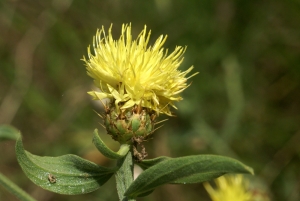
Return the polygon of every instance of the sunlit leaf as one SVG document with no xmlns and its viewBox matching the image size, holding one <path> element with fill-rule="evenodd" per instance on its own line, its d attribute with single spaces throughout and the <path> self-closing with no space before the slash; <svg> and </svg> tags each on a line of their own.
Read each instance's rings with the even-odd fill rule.
<svg viewBox="0 0 300 201">
<path fill-rule="evenodd" d="M 149 168 L 140 174 L 136 179 L 130 186 L 125 193 L 126 196 L 131 197 L 137 197 L 150 191 L 161 185 L 170 183 L 183 184 L 198 183 L 210 180 L 220 176 L 227 173 L 253 173 L 253 170 L 251 168 L 236 160 L 226 157 L 211 155 L 196 155 L 194 156 L 189 156 L 165 160 Z"/>
<path fill-rule="evenodd" d="M 97 190 L 101 186 L 113 175 L 115 170 L 103 167 L 74 155 L 65 155 L 57 157 L 43 157 L 34 155 L 24 150 L 21 137 L 16 141 L 16 151 L 17 159 L 22 169 L 28 178 L 37 185 L 47 190 L 61 194 L 69 194 L 71 195 L 88 193 Z"/>
</svg>

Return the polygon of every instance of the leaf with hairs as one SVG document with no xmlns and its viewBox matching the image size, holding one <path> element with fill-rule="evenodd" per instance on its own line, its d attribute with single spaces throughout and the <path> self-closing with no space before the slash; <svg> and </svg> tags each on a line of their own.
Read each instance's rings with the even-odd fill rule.
<svg viewBox="0 0 300 201">
<path fill-rule="evenodd" d="M 211 180 L 220 176 L 227 173 L 249 173 L 253 174 L 253 170 L 249 167 L 238 161 L 234 159 L 226 157 L 213 155 L 197 155 L 193 156 L 189 156 L 165 160 L 154 165 L 147 169 L 139 175 L 136 179 L 129 187 L 125 193 L 125 195 L 131 198 L 137 197 L 142 195 L 152 190 L 161 185 L 170 183 L 177 184 L 185 184 L 198 183 Z"/>
<path fill-rule="evenodd" d="M 24 150 L 21 137 L 17 139 L 15 148 L 18 161 L 22 169 L 28 178 L 37 185 L 45 189 L 56 193 L 73 195 L 78 194 L 83 194 L 91 192 L 96 190 L 105 183 L 109 180 L 116 170 L 100 166 L 82 158 L 78 156 L 69 154 L 57 157 L 49 157 L 47 156 L 43 157 L 34 155 Z"/>
</svg>

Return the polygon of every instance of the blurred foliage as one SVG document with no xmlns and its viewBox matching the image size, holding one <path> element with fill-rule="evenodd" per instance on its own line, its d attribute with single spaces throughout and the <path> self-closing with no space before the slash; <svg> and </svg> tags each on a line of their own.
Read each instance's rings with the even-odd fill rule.
<svg viewBox="0 0 300 201">
<path fill-rule="evenodd" d="M 255 169 L 256 175 L 253 185 L 270 194 L 274 200 L 282 200 L 293 201 L 300 200 L 300 126 L 300 5 L 298 0 L 283 1 L 201 0 L 185 0 L 123 1 L 119 0 L 101 1 L 90 1 L 54 0 L 50 1 L 14 0 L 0 1 L 0 124 L 11 124 L 23 132 L 25 149 L 35 154 L 57 156 L 69 153 L 76 154 L 102 165 L 110 166 L 112 162 L 101 156 L 91 142 L 94 129 L 99 127 L 102 138 L 116 150 L 119 146 L 112 141 L 99 124 L 101 120 L 93 110 L 101 112 L 101 104 L 93 100 L 85 93 L 93 88 L 92 79 L 87 76 L 81 58 L 87 54 L 87 46 L 92 43 L 92 37 L 101 26 L 107 28 L 113 23 L 113 34 L 118 38 L 122 23 L 132 23 L 133 34 L 139 34 L 145 23 L 152 32 L 152 42 L 161 34 L 168 34 L 168 39 L 164 47 L 173 50 L 176 45 L 188 46 L 181 69 L 186 69 L 193 64 L 200 74 L 191 79 L 192 85 L 183 94 L 184 100 L 176 105 L 180 108 L 174 112 L 177 117 L 171 117 L 146 145 L 150 158 L 164 155 L 174 157 L 192 154 L 211 153 L 234 157 Z M 14 150 L 14 141 L 0 143 L 0 171 L 14 181 L 38 200 L 117 200 L 115 181 L 111 180 L 96 192 L 80 196 L 67 196 L 50 193 L 34 185 L 23 174 L 16 161 Z M 201 184 L 196 185 L 167 185 L 159 188 L 150 196 L 138 199 L 142 201 L 157 200 L 171 201 L 188 200 L 209 200 L 208 196 Z M 0 200 L 17 200 L 13 196 L 0 187 Z"/>
</svg>

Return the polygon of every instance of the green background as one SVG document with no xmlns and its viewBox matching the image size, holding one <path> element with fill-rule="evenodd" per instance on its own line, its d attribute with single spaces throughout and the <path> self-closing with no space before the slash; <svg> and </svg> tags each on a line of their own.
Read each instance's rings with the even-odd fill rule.
<svg viewBox="0 0 300 201">
<path fill-rule="evenodd" d="M 86 92 L 94 88 L 92 79 L 87 76 L 84 64 L 80 59 L 87 54 L 87 46 L 91 44 L 97 29 L 105 26 L 106 31 L 113 22 L 113 36 L 118 39 L 122 23 L 131 23 L 134 38 L 139 34 L 145 24 L 152 30 L 151 44 L 162 34 L 169 36 L 164 47 L 172 51 L 176 45 L 187 46 L 184 63 L 180 66 L 183 71 L 192 65 L 199 74 L 189 80 L 192 84 L 183 94 L 184 100 L 177 104 L 178 110 L 173 110 L 177 117 L 166 117 L 170 119 L 154 135 L 153 139 L 145 143 L 150 158 L 164 155 L 174 157 L 196 154 L 209 153 L 233 157 L 254 168 L 257 177 L 250 177 L 252 186 L 262 194 L 267 193 L 274 200 L 296 201 L 300 199 L 300 69 L 300 2 L 295 0 L 286 1 L 236 0 L 186 0 L 124 1 L 119 0 L 87 1 L 55 0 L 51 1 L 9 0 L 0 2 L 0 124 L 11 124 L 20 130 L 24 137 L 24 147 L 33 154 L 56 156 L 70 153 L 79 155 L 102 165 L 113 166 L 114 162 L 105 158 L 97 152 L 91 141 L 94 128 L 98 128 L 101 136 L 114 150 L 118 150 L 118 144 L 112 141 L 99 124 L 101 120 L 94 111 L 103 112 L 100 101 L 93 101 Z M 36 186 L 25 177 L 16 161 L 13 140 L 0 144 L 0 171 L 10 178 L 38 200 L 117 200 L 114 178 L 96 192 L 80 196 L 69 196 L 53 194 Z M 166 185 L 156 189 L 152 195 L 137 200 L 143 201 L 158 200 L 171 201 L 192 200 L 210 200 L 201 183 L 193 185 Z M 17 200 L 1 187 L 0 186 L 0 200 Z M 161 114 L 160 119 L 167 118 Z"/>
</svg>

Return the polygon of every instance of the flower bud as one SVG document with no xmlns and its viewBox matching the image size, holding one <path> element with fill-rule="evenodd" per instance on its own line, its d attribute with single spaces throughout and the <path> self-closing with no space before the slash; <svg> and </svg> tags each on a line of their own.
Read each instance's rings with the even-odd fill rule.
<svg viewBox="0 0 300 201">
<path fill-rule="evenodd" d="M 112 136 L 113 139 L 121 143 L 121 144 L 126 143 L 131 143 L 133 138 L 142 137 L 143 139 L 147 139 L 150 136 L 154 130 L 154 126 L 155 112 L 151 111 L 147 108 L 142 107 L 136 105 L 130 108 L 122 109 L 116 108 L 114 104 L 111 104 L 109 108 L 106 109 L 106 114 L 104 118 L 104 125 L 106 129 L 108 134 Z"/>
</svg>

